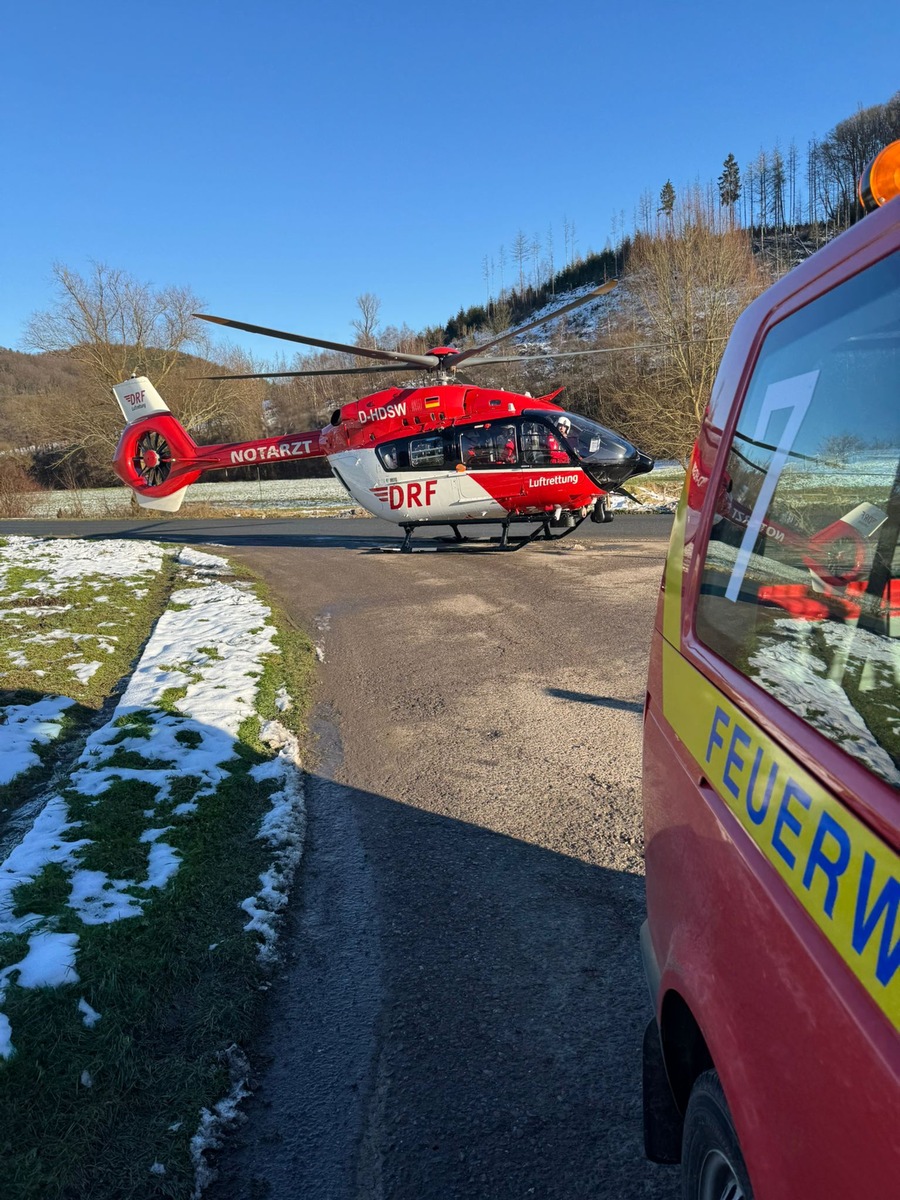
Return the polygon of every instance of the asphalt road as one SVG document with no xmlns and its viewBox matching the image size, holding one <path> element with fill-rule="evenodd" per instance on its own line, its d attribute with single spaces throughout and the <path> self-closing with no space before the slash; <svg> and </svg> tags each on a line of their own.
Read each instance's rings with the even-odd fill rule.
<svg viewBox="0 0 900 1200">
<path fill-rule="evenodd" d="M 394 530 L 370 520 L 45 523 L 56 535 L 165 537 L 219 546 L 263 575 L 288 613 L 320 646 L 315 737 L 308 750 L 308 841 L 286 930 L 284 966 L 271 986 L 268 1019 L 252 1052 L 258 1083 L 245 1124 L 224 1150 L 210 1200 L 408 1200 L 534 1197 L 561 1200 L 677 1196 L 679 1172 L 643 1161 L 640 1122 L 640 1043 L 649 1010 L 637 944 L 643 904 L 639 771 L 640 721 L 649 637 L 671 519 L 629 515 L 517 553 L 381 554 Z M 2 522 L 0 532 L 38 532 L 35 522 Z"/>
</svg>

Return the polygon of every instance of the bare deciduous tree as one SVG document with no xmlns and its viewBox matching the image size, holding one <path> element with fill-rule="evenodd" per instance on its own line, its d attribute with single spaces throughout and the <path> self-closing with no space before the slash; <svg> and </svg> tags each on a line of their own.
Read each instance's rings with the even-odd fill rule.
<svg viewBox="0 0 900 1200">
<path fill-rule="evenodd" d="M 126 272 L 97 262 L 85 276 L 58 262 L 53 269 L 57 300 L 51 309 L 33 314 L 26 327 L 27 342 L 38 351 L 65 351 L 79 366 L 79 378 L 53 408 L 51 430 L 35 430 L 38 441 L 69 444 L 97 472 L 107 470 L 122 427 L 122 417 L 110 394 L 110 387 L 134 374 L 147 375 L 188 430 L 221 435 L 253 427 L 253 402 L 263 387 L 227 382 L 214 383 L 193 377 L 205 374 L 212 348 L 206 326 L 193 315 L 202 303 L 190 289 L 182 287 L 157 288 L 139 281 Z M 247 369 L 248 359 L 237 350 L 218 354 L 219 362 L 235 371 Z"/>
<path fill-rule="evenodd" d="M 741 310 L 767 285 L 752 254 L 749 238 L 743 231 L 721 227 L 716 213 L 697 191 L 686 196 L 676 211 L 666 236 L 635 238 L 630 264 L 629 287 L 641 307 L 637 325 L 619 332 L 618 339 L 654 347 L 631 354 L 616 354 L 608 370 L 617 374 L 619 398 L 631 414 L 627 425 L 633 432 L 638 424 L 643 432 L 642 440 L 655 450 L 686 456 L 697 432 L 727 338 Z"/>
<path fill-rule="evenodd" d="M 523 295 L 525 288 L 525 267 L 530 251 L 530 244 L 528 236 L 521 228 L 514 237 L 512 249 L 513 259 L 517 267 L 518 273 L 519 294 Z"/>
<path fill-rule="evenodd" d="M 843 228 L 862 213 L 856 200 L 856 186 L 860 175 L 870 160 L 886 145 L 900 135 L 900 91 L 886 103 L 859 109 L 853 116 L 838 123 L 828 136 L 817 146 L 817 161 L 820 185 L 818 198 L 823 208 L 825 219 L 836 221 Z"/>
<path fill-rule="evenodd" d="M 357 333 L 356 344 L 368 348 L 376 347 L 376 333 L 378 326 L 378 318 L 381 305 L 381 301 L 376 295 L 367 292 L 360 295 L 356 298 L 356 304 L 360 315 L 350 323 Z"/>
<path fill-rule="evenodd" d="M 188 346 L 205 347 L 203 327 L 193 314 L 201 303 L 189 289 L 172 287 L 157 289 L 118 269 L 96 262 L 86 277 L 58 262 L 53 268 L 57 301 L 51 309 L 33 314 L 26 326 L 26 339 L 32 347 L 40 351 L 67 350 L 81 365 L 87 378 L 109 388 L 133 373 L 152 375 L 156 382 L 164 382 Z"/>
</svg>

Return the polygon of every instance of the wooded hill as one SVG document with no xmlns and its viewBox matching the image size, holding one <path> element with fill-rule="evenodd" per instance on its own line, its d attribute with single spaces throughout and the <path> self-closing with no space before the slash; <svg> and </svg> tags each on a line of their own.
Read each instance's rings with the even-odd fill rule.
<svg viewBox="0 0 900 1200">
<path fill-rule="evenodd" d="M 359 296 L 355 343 L 422 353 L 438 343 L 464 346 L 484 332 L 502 332 L 574 288 L 618 278 L 621 284 L 602 310 L 603 319 L 577 334 L 561 329 L 547 336 L 554 349 L 591 349 L 589 357 L 505 365 L 479 375 L 479 383 L 538 394 L 565 385 L 568 405 L 611 425 L 657 457 L 684 457 L 690 448 L 728 335 L 741 310 L 769 283 L 863 215 L 854 195 L 858 176 L 877 151 L 900 135 L 900 91 L 886 103 L 861 110 L 804 150 L 775 148 L 742 165 L 728 154 L 719 180 L 678 193 L 671 180 L 662 181 L 658 195 L 646 191 L 637 202 L 632 229 L 621 228 L 602 251 L 579 254 L 575 228 L 565 223 L 563 265 L 558 267 L 551 233 L 544 240 L 518 232 L 509 246 L 482 260 L 485 302 L 462 309 L 441 329 L 414 330 L 379 326 L 377 296 Z M 31 317 L 26 335 L 36 354 L 0 349 L 0 474 L 56 487 L 113 482 L 109 462 L 122 425 L 108 388 L 133 372 L 151 377 L 185 425 L 201 441 L 231 441 L 321 427 L 350 392 L 344 377 L 211 384 L 194 378 L 215 368 L 235 372 L 354 365 L 353 355 L 297 354 L 291 362 L 260 363 L 235 350 L 224 356 L 209 339 L 209 328 L 191 316 L 200 304 L 187 288 L 152 289 L 121 271 L 98 264 L 86 278 L 59 265 L 55 307 Z M 380 375 L 377 387 L 409 383 L 409 375 Z M 268 468 L 281 476 L 291 468 Z"/>
</svg>

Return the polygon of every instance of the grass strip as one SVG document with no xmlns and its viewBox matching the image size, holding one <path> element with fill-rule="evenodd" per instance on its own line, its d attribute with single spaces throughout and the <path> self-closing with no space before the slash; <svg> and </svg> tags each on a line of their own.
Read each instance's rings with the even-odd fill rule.
<svg viewBox="0 0 900 1200">
<path fill-rule="evenodd" d="M 87 733 L 103 719 L 103 713 L 128 676 L 153 624 L 165 606 L 175 576 L 171 554 L 156 546 L 142 554 L 131 552 L 133 576 L 107 574 L 87 554 L 79 565 L 79 549 L 84 543 L 15 537 L 4 540 L 0 550 L 0 675 L 0 743 L 5 759 L 0 786 L 0 848 L 6 848 L 15 835 L 19 814 L 26 816 L 73 761 Z M 71 701 L 51 723 L 35 718 L 57 696 Z M 30 742 L 24 730 L 31 724 L 36 734 Z M 67 560 L 68 571 L 60 571 L 60 563 Z"/>
<path fill-rule="evenodd" d="M 220 765 L 215 788 L 191 767 L 220 734 L 202 726 L 186 711 L 199 670 L 194 663 L 188 683 L 168 689 L 165 705 L 122 712 L 103 728 L 95 757 L 113 779 L 104 791 L 74 784 L 62 792 L 73 827 L 64 837 L 90 841 L 65 863 L 51 862 L 13 892 L 13 921 L 33 916 L 53 935 L 77 937 L 76 980 L 37 989 L 10 983 L 0 1007 L 10 1021 L 17 1053 L 0 1064 L 0 1156 L 3 1200 L 185 1198 L 193 1194 L 197 1169 L 190 1145 L 201 1115 L 229 1092 L 238 1055 L 230 1048 L 250 1040 L 268 974 L 241 903 L 260 891 L 260 876 L 270 871 L 274 852 L 257 836 L 279 782 L 265 771 L 274 754 L 263 738 L 266 722 L 274 720 L 302 734 L 315 654 L 309 640 L 272 611 L 267 628 L 273 648 L 260 659 L 257 677 L 240 685 L 254 693 L 252 707 L 240 724 L 233 757 Z M 35 926 L 0 935 L 0 967 L 23 961 Z M 177 861 L 177 870 L 160 886 L 152 886 L 147 850 L 158 848 Z M 91 923 L 91 900 L 134 907 L 135 915 L 107 923 Z M 73 879 L 96 879 L 96 896 L 73 908 Z M 206 625 L 201 647 L 212 666 L 221 654 Z M 235 586 L 244 588 L 248 603 L 262 592 L 243 569 Z M 173 742 L 184 756 L 185 768 L 172 770 L 168 756 Z M 171 670 L 184 671 L 186 663 L 176 654 Z M 176 590 L 177 604 L 197 591 Z"/>
</svg>

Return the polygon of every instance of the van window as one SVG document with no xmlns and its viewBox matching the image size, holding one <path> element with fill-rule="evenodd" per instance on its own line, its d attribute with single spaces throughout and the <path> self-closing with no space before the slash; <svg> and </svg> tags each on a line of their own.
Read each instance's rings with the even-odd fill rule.
<svg viewBox="0 0 900 1200">
<path fill-rule="evenodd" d="M 900 786 L 900 565 L 897 548 L 900 525 L 900 257 L 896 253 L 779 323 L 766 338 L 747 393 L 718 490 L 714 523 L 704 563 L 696 631 L 703 642 L 824 735 L 894 786 Z"/>
</svg>

